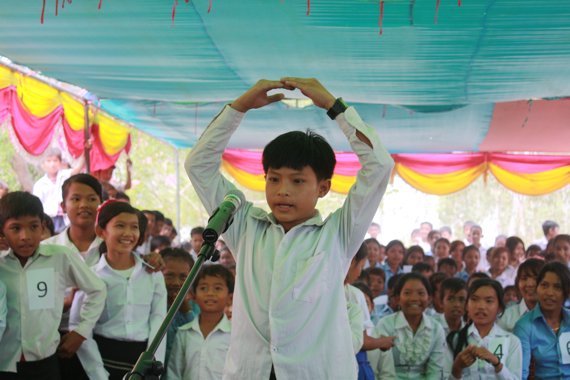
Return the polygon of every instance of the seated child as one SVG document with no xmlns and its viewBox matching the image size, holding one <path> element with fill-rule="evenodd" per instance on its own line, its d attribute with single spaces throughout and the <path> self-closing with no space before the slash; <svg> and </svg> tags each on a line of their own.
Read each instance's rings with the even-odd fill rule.
<svg viewBox="0 0 570 380">
<path fill-rule="evenodd" d="M 148 273 L 144 262 L 133 249 L 139 242 L 141 232 L 137 210 L 125 202 L 109 200 L 100 207 L 96 216 L 96 234 L 105 241 L 100 246 L 101 257 L 99 262 L 91 268 L 104 282 L 109 294 L 105 303 L 105 308 L 94 328 L 93 333 L 77 352 L 84 369 L 91 380 L 107 379 L 114 380 L 122 380 L 123 376 L 132 369 L 142 352 L 146 350 L 157 332 L 166 314 L 167 296 L 163 274 L 158 272 Z M 81 294 L 77 293 L 71 310 L 70 327 L 74 326 L 81 303 Z M 157 360 L 164 362 L 166 342 L 162 341 L 155 355 Z"/>
<path fill-rule="evenodd" d="M 170 247 L 171 246 L 171 242 L 169 238 L 167 236 L 157 235 L 158 236 L 154 236 L 151 240 L 151 247 L 150 245 L 151 252 L 155 252 L 158 253 L 163 250 Z"/>
<path fill-rule="evenodd" d="M 165 284 L 167 292 L 167 305 L 169 310 L 182 287 L 191 270 L 194 265 L 194 261 L 189 253 L 180 248 L 167 248 L 159 252 L 165 262 L 165 266 L 162 272 L 164 276 Z M 196 315 L 191 309 L 190 300 L 193 294 L 190 290 L 186 299 L 181 305 L 178 312 L 174 317 L 167 331 L 166 350 L 164 368 L 167 369 L 170 354 L 176 334 L 180 327 L 192 321 Z M 164 372 L 162 377 L 166 378 Z"/>
<path fill-rule="evenodd" d="M 193 285 L 195 299 L 201 310 L 200 314 L 191 322 L 181 327 L 176 335 L 168 366 L 168 373 L 167 380 L 187 380 L 222 379 L 227 352 L 230 347 L 231 324 L 224 313 L 224 308 L 228 304 L 229 296 L 234 291 L 234 279 L 230 271 L 220 265 L 213 264 L 202 267 Z"/>
<path fill-rule="evenodd" d="M 433 299 L 431 303 L 426 310 L 426 314 L 432 316 L 439 314 L 443 314 L 443 306 L 441 298 L 441 291 L 440 287 L 442 282 L 450 277 L 445 273 L 440 273 L 438 272 L 431 276 L 429 280 L 430 285 L 433 292 Z"/>
<path fill-rule="evenodd" d="M 385 255 L 386 257 L 385 247 L 380 244 L 375 238 L 369 238 L 364 241 L 368 248 L 369 256 L 365 265 L 364 269 L 371 267 L 376 267 L 380 268 L 384 265 Z"/>
<path fill-rule="evenodd" d="M 457 273 L 457 265 L 455 261 L 451 258 L 445 258 L 438 261 L 438 272 L 445 273 L 450 277 L 454 277 Z"/>
<path fill-rule="evenodd" d="M 356 280 L 356 282 L 361 282 L 368 286 L 369 288 L 371 285 L 371 281 L 369 273 L 368 275 L 368 270 L 366 269 L 367 270 L 362 270 L 361 274 Z"/>
<path fill-rule="evenodd" d="M 490 263 L 491 265 L 489 269 L 486 273 L 488 275 L 493 279 L 497 280 L 501 285 L 504 288 L 510 285 L 514 285 L 514 281 L 516 276 L 516 269 L 509 265 L 509 252 L 508 248 L 504 247 L 499 247 L 493 249 L 491 253 L 491 259 Z"/>
<path fill-rule="evenodd" d="M 384 336 L 396 336 L 395 346 L 391 348 L 397 379 L 441 379 L 443 369 L 442 364 L 445 337 L 441 326 L 436 320 L 424 313 L 433 294 L 428 280 L 423 276 L 417 273 L 406 273 L 399 279 L 394 290 L 394 295 L 400 308 L 397 312 L 380 320 L 378 324 L 379 333 Z"/>
<path fill-rule="evenodd" d="M 443 238 L 440 238 L 435 242 L 434 247 L 434 255 L 433 255 L 436 263 L 445 258 L 449 258 L 450 254 L 450 243 L 447 239 Z"/>
<path fill-rule="evenodd" d="M 504 302 L 507 309 L 516 304 L 519 302 L 518 296 L 515 285 L 511 285 L 504 288 Z"/>
<path fill-rule="evenodd" d="M 234 258 L 230 250 L 227 246 L 224 246 L 220 251 L 220 255 L 219 264 L 227 268 L 231 265 L 235 265 L 236 263 Z"/>
<path fill-rule="evenodd" d="M 553 243 L 556 260 L 560 261 L 568 266 L 570 263 L 570 235 L 560 234 L 553 239 L 554 241 Z"/>
<path fill-rule="evenodd" d="M 407 250 L 403 265 L 408 265 L 413 266 L 418 263 L 424 261 L 425 257 L 425 255 L 423 250 L 419 245 L 417 246 L 412 246 Z"/>
<path fill-rule="evenodd" d="M 542 251 L 541 247 L 537 245 L 530 245 L 527 249 L 525 256 L 526 256 L 526 259 L 533 258 L 542 257 L 541 255 Z"/>
<path fill-rule="evenodd" d="M 459 330 L 464 327 L 465 323 L 463 319 L 465 312 L 465 307 L 467 299 L 467 283 L 459 278 L 448 278 L 441 283 L 440 292 L 444 313 L 442 314 L 437 314 L 433 317 L 440 323 L 443 329 L 446 338 L 450 332 Z"/>
<path fill-rule="evenodd" d="M 454 276 L 460 278 L 467 282 L 471 276 L 475 274 L 480 260 L 480 253 L 478 248 L 472 245 L 471 245 L 464 248 L 462 252 L 462 260 L 465 265 L 464 269 Z"/>
<path fill-rule="evenodd" d="M 429 280 L 432 276 L 434 274 L 433 267 L 429 264 L 425 262 L 421 262 L 416 264 L 412 267 L 412 272 L 421 274 Z"/>
<path fill-rule="evenodd" d="M 6 327 L 0 345 L 0 378 L 17 379 L 60 380 L 58 357 L 70 358 L 91 333 L 92 328 L 103 311 L 106 294 L 104 283 L 94 275 L 80 258 L 64 247 L 40 244 L 43 226 L 43 206 L 36 196 L 23 192 L 12 192 L 0 199 L 0 235 L 5 237 L 10 249 L 5 257 L 0 260 L 0 277 L 6 286 L 8 311 Z M 61 338 L 58 331 L 62 315 L 65 289 L 72 286 L 81 289 L 85 295 L 85 300 L 75 329 Z"/>
<path fill-rule="evenodd" d="M 386 276 L 384 271 L 380 268 L 372 267 L 366 270 L 370 278 L 370 288 L 372 292 L 373 296 L 373 300 L 375 299 L 383 293 L 385 293 L 385 278 Z"/>
<path fill-rule="evenodd" d="M 386 247 L 386 260 L 384 265 L 382 269 L 384 270 L 387 282 L 394 275 L 403 273 L 403 270 L 401 266 L 402 262 L 403 262 L 406 250 L 402 242 L 398 240 L 390 241 Z"/>
<path fill-rule="evenodd" d="M 195 261 L 196 261 L 202 247 L 204 240 L 202 236 L 204 229 L 203 227 L 196 227 L 191 230 L 190 236 L 191 234 L 191 239 L 190 241 L 192 248 L 190 252 L 191 255 Z"/>
<path fill-rule="evenodd" d="M 465 243 L 463 241 L 457 240 L 450 243 L 450 257 L 456 262 L 457 268 L 458 273 L 462 272 L 465 268 L 464 267 L 463 256 L 462 254 L 465 247 Z"/>
<path fill-rule="evenodd" d="M 398 280 L 404 274 L 397 274 L 391 278 L 388 282 L 388 286 L 386 292 L 387 302 L 383 304 L 381 303 L 375 303 L 375 313 L 378 317 L 378 321 L 379 320 L 386 316 L 394 313 L 397 309 L 397 301 L 393 294 L 394 289 Z M 374 300 L 377 300 L 381 297 L 378 297 Z"/>
<path fill-rule="evenodd" d="M 224 373 L 225 379 L 352 379 L 358 377 L 350 329 L 347 325 L 347 313 L 343 284 L 338 280 L 346 274 L 356 253 L 361 245 L 387 186 L 394 161 L 383 147 L 374 129 L 363 122 L 352 107 L 347 108 L 340 98 L 336 100 L 316 79 L 284 78 L 279 81 L 261 80 L 231 105 L 226 105 L 206 129 L 187 157 L 185 167 L 193 185 L 208 213 L 212 213 L 233 186 L 219 171 L 227 143 L 248 110 L 261 107 L 284 98 L 283 94 L 267 96 L 267 92 L 276 88 L 298 89 L 317 106 L 329 111 L 347 137 L 362 166 L 343 206 L 324 220 L 315 208 L 317 201 L 329 192 L 336 161 L 334 151 L 322 137 L 312 132 L 292 131 L 277 137 L 265 147 L 262 160 L 266 179 L 266 197 L 271 213 L 255 207 L 250 201 L 234 215 L 234 222 L 223 236 L 237 263 L 237 283 L 234 298 L 236 313 L 233 317 L 233 334 Z"/>
</svg>

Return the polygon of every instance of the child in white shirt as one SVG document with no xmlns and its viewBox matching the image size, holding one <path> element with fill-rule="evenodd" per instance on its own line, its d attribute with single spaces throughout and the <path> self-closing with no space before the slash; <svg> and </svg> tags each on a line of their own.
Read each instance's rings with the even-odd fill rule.
<svg viewBox="0 0 570 380">
<path fill-rule="evenodd" d="M 248 203 L 235 214 L 233 223 L 223 237 L 236 259 L 237 282 L 234 298 L 232 339 L 224 374 L 224 379 L 270 379 L 273 366 L 276 379 L 353 379 L 357 376 L 342 280 L 362 242 L 386 188 L 394 164 L 372 127 L 364 124 L 354 109 L 337 100 L 315 79 L 283 78 L 279 81 L 262 80 L 217 115 L 188 155 L 185 166 L 193 185 L 208 213 L 212 213 L 233 185 L 219 173 L 222 155 L 232 134 L 248 111 L 284 99 L 284 94 L 267 96 L 268 91 L 279 88 L 297 89 L 313 100 L 315 105 L 329 111 L 329 116 L 334 117 L 347 137 L 362 166 L 343 206 L 323 221 L 320 214 L 315 208 L 317 201 L 329 192 L 336 159 L 332 149 L 323 138 L 313 133 L 292 132 L 279 136 L 264 148 L 263 163 L 266 176 L 266 196 L 271 214 Z"/>
<path fill-rule="evenodd" d="M 98 277 L 94 275 L 80 258 L 64 247 L 40 244 L 43 226 L 43 206 L 38 198 L 26 192 L 14 192 L 0 198 L 0 235 L 4 236 L 10 248 L 7 255 L 0 260 L 0 276 L 7 289 L 7 325 L 0 343 L 0 379 L 3 371 L 9 373 L 8 377 L 16 375 L 21 379 L 56 380 L 60 378 L 57 357 L 70 358 L 90 334 L 104 307 L 106 292 L 104 284 Z M 60 338 L 58 331 L 62 315 L 65 289 L 70 286 L 79 287 L 85 294 L 85 300 L 78 314 L 78 321 L 74 330 Z"/>
<path fill-rule="evenodd" d="M 225 307 L 229 301 L 229 297 L 234 289 L 234 279 L 232 273 L 222 265 L 211 264 L 203 267 L 200 271 L 193 285 L 195 300 L 201 310 L 199 315 L 191 322 L 183 326 L 178 330 L 169 360 L 167 380 L 222 380 L 225 360 L 230 344 L 231 324 L 224 312 Z"/>
<path fill-rule="evenodd" d="M 463 280 L 459 278 L 450 278 L 443 281 L 440 286 L 440 295 L 443 308 L 443 314 L 437 314 L 433 316 L 440 324 L 444 331 L 444 336 L 447 337 L 450 332 L 459 330 L 464 327 L 465 323 L 463 319 L 465 312 L 465 307 L 467 299 L 467 283 Z"/>
</svg>

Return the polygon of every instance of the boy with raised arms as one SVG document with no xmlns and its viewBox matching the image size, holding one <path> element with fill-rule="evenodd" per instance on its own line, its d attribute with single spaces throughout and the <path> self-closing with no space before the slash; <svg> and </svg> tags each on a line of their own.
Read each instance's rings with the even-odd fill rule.
<svg viewBox="0 0 570 380">
<path fill-rule="evenodd" d="M 211 213 L 222 201 L 226 193 L 233 185 L 220 174 L 221 157 L 233 133 L 249 110 L 262 107 L 284 99 L 284 94 L 267 95 L 268 91 L 276 89 L 299 90 L 338 123 L 358 157 L 362 166 L 343 206 L 324 220 L 315 208 L 317 201 L 329 192 L 336 160 L 332 148 L 322 137 L 312 132 L 290 132 L 276 138 L 264 148 L 263 164 L 266 175 L 266 198 L 272 212 L 268 213 L 248 202 L 234 217 L 234 221 L 224 236 L 224 240 L 235 256 L 237 268 L 231 343 L 224 370 L 224 379 L 356 379 L 358 375 L 343 287 L 343 282 L 354 256 L 362 243 L 387 186 L 394 163 L 372 127 L 364 123 L 354 109 L 331 95 L 316 79 L 282 78 L 278 81 L 261 80 L 230 105 L 226 105 L 209 125 L 186 159 L 185 168 L 207 212 Z"/>
</svg>

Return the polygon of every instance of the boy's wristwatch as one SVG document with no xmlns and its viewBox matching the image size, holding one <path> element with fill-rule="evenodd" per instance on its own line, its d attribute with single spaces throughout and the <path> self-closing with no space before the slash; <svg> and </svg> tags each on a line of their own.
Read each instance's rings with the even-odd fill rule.
<svg viewBox="0 0 570 380">
<path fill-rule="evenodd" d="M 344 102 L 342 98 L 338 97 L 332 107 L 327 111 L 327 115 L 333 120 L 340 114 L 345 112 L 348 107 L 348 105 Z"/>
</svg>

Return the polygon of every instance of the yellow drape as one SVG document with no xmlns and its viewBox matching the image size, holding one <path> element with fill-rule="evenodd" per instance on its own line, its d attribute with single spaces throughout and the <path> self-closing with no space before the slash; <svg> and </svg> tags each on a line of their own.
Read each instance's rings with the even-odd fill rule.
<svg viewBox="0 0 570 380">
<path fill-rule="evenodd" d="M 406 182 L 413 187 L 425 193 L 439 195 L 447 195 L 458 191 L 466 187 L 485 172 L 486 164 L 484 163 L 472 168 L 445 174 L 425 174 L 417 172 L 407 167 L 397 163 L 394 170 Z"/>
<path fill-rule="evenodd" d="M 104 114 L 98 113 L 96 117 L 96 121 L 99 125 L 99 133 L 103 148 L 107 154 L 112 155 L 119 153 L 125 146 L 130 132 L 130 128 L 126 127 Z"/>
<path fill-rule="evenodd" d="M 490 171 L 504 186 L 515 192 L 526 195 L 542 195 L 550 193 L 570 184 L 570 167 L 567 166 L 543 172 L 535 173 L 521 173 L 509 171 L 490 163 Z"/>
</svg>

